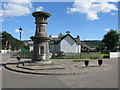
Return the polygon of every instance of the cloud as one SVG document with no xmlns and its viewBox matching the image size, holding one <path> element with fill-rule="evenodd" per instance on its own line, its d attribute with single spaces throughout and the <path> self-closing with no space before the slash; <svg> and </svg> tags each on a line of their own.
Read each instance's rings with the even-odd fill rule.
<svg viewBox="0 0 120 90">
<path fill-rule="evenodd" d="M 110 13 L 113 9 L 113 11 L 117 11 L 118 9 L 115 5 L 115 4 L 109 2 L 117 2 L 120 0 L 75 0 L 73 4 L 73 8 L 67 8 L 67 13 L 71 13 L 78 12 L 84 14 L 86 14 L 88 20 L 95 20 L 99 19 L 98 14 L 99 13 Z"/>
<path fill-rule="evenodd" d="M 28 31 L 31 32 L 36 32 L 34 30 L 30 30 L 32 31 Z"/>
<path fill-rule="evenodd" d="M 0 22 L 3 22 L 4 20 L 5 19 L 1 19 L 0 17 Z"/>
<path fill-rule="evenodd" d="M 37 8 L 36 7 L 36 11 L 43 11 L 44 8 L 41 6 Z"/>
<path fill-rule="evenodd" d="M 19 29 L 16 29 L 15 31 L 16 33 L 20 33 Z M 22 32 L 23 34 L 23 31 Z"/>
<path fill-rule="evenodd" d="M 59 36 L 56 35 L 54 35 L 50 37 L 56 38 Z"/>
<path fill-rule="evenodd" d="M 19 32 L 19 29 L 16 29 L 15 32 Z"/>
<path fill-rule="evenodd" d="M 8 17 L 17 16 L 21 16 L 26 15 L 31 13 L 32 9 L 33 9 L 32 4 L 30 1 L 31 0 L 12 0 L 13 1 L 8 3 L 3 3 L 2 11 L 1 9 L 0 12 L 0 16 Z M 8 0 L 10 1 L 12 1 L 10 0 Z"/>
<path fill-rule="evenodd" d="M 12 2 L 20 4 L 26 4 L 31 3 L 32 0 L 9 0 L 9 2 Z"/>
<path fill-rule="evenodd" d="M 117 15 L 117 13 L 111 13 L 111 15 Z"/>
<path fill-rule="evenodd" d="M 103 29 L 106 31 L 110 31 L 112 29 Z"/>
</svg>

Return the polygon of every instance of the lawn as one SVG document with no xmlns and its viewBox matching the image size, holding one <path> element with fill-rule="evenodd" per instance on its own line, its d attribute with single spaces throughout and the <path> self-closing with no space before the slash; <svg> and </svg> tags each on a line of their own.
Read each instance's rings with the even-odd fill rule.
<svg viewBox="0 0 120 90">
<path fill-rule="evenodd" d="M 73 62 L 84 62 L 85 60 L 78 59 L 74 59 Z"/>
<path fill-rule="evenodd" d="M 93 53 L 89 52 L 85 52 L 87 53 L 75 54 L 71 55 L 57 56 L 52 57 L 51 59 L 96 59 L 109 58 L 109 54 L 101 54 L 98 52 L 93 52 L 95 53 L 91 52 Z M 32 54 L 29 52 L 23 52 L 25 53 L 22 52 L 17 53 L 22 57 L 20 58 L 32 58 Z"/>
<path fill-rule="evenodd" d="M 93 52 L 95 53 L 91 52 L 93 53 L 89 52 L 85 52 L 87 53 L 75 54 L 76 55 L 71 55 L 57 56 L 50 58 L 52 59 L 98 59 L 109 58 L 109 54 L 101 54 L 98 52 Z"/>
</svg>

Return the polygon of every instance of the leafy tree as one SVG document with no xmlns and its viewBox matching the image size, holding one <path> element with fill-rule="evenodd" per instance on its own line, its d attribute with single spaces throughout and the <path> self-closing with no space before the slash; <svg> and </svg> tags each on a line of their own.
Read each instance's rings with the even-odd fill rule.
<svg viewBox="0 0 120 90">
<path fill-rule="evenodd" d="M 111 29 L 107 34 L 105 34 L 102 41 L 104 45 L 107 50 L 107 52 L 113 51 L 117 51 L 116 50 L 118 44 L 119 38 L 119 33 L 118 35 L 117 31 Z"/>
<path fill-rule="evenodd" d="M 96 49 L 97 51 L 102 52 L 105 50 L 105 47 L 103 43 L 102 43 L 96 47 Z"/>
<path fill-rule="evenodd" d="M 15 38 L 10 34 L 5 31 L 3 32 L 2 33 L 2 48 L 7 50 L 8 49 L 14 50 L 18 50 L 20 47 L 24 45 L 22 41 L 19 41 L 19 40 Z"/>
</svg>

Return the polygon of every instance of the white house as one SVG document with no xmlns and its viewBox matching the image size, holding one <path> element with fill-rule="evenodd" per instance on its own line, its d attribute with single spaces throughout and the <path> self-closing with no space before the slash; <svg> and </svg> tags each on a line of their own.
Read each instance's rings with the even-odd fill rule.
<svg viewBox="0 0 120 90">
<path fill-rule="evenodd" d="M 75 38 L 72 37 L 69 31 L 68 32 L 67 30 L 66 35 L 62 35 L 62 33 L 61 33 L 56 37 L 54 37 L 50 36 L 50 41 L 49 45 L 50 53 L 57 53 L 58 54 L 62 52 L 68 54 L 77 54 L 82 52 L 80 51 L 92 51 L 92 49 L 86 45 L 86 44 L 81 42 L 80 39 L 80 37 L 78 36 Z M 33 41 L 29 40 L 23 42 L 27 43 L 30 49 L 30 51 L 33 51 Z"/>
<path fill-rule="evenodd" d="M 60 35 L 58 37 L 54 37 L 50 36 L 51 37 L 50 48 L 50 52 L 53 53 L 58 53 L 62 52 L 67 53 L 81 53 L 81 44 L 79 36 L 77 38 L 73 38 L 70 34 L 70 33 L 65 34 L 67 35 L 62 35 L 60 32 Z"/>
</svg>

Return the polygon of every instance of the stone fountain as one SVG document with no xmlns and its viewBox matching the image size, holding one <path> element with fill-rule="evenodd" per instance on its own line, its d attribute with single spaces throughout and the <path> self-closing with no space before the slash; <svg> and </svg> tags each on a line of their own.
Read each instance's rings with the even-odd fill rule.
<svg viewBox="0 0 120 90">
<path fill-rule="evenodd" d="M 45 64 L 51 64 L 50 58 L 49 47 L 49 43 L 50 39 L 47 35 L 46 30 L 46 26 L 48 23 L 47 22 L 47 18 L 51 16 L 49 13 L 40 11 L 38 12 L 36 12 L 32 13 L 33 17 L 35 17 L 35 21 L 36 27 L 35 36 L 30 37 L 34 43 L 34 47 L 32 57 L 32 61 L 35 62 Z"/>
</svg>

